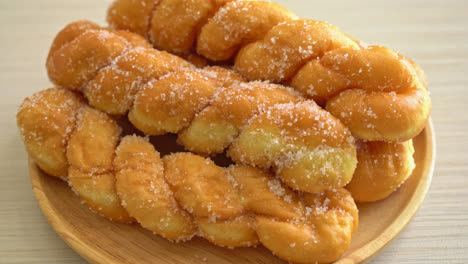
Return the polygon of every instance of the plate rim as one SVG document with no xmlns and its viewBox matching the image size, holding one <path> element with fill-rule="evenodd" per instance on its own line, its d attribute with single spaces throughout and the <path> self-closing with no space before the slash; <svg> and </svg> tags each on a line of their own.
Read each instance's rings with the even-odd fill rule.
<svg viewBox="0 0 468 264">
<path fill-rule="evenodd" d="M 367 263 L 378 255 L 404 231 L 419 210 L 426 196 L 431 184 L 435 165 L 436 155 L 436 144 L 434 128 L 431 117 L 423 131 L 427 139 L 426 146 L 426 151 L 430 156 L 429 162 L 425 162 L 427 166 L 424 172 L 416 187 L 414 194 L 392 223 L 386 227 L 384 232 L 356 251 L 339 259 L 335 263 L 340 264 Z M 38 174 L 35 170 L 38 169 L 32 158 L 28 155 L 28 169 L 33 191 L 40 208 L 46 218 L 55 231 L 62 239 L 69 246 L 89 263 L 107 263 L 101 252 L 83 242 L 73 234 L 68 231 L 74 228 L 69 225 L 51 204 L 41 187 Z M 373 247 L 373 251 L 368 249 Z"/>
</svg>

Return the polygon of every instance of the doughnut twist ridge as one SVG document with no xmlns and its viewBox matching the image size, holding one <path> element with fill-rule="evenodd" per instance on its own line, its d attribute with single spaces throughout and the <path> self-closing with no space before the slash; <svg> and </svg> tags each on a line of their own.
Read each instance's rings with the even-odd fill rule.
<svg viewBox="0 0 468 264">
<path fill-rule="evenodd" d="M 112 220 L 127 223 L 136 221 L 144 227 L 170 240 L 183 241 L 198 235 L 218 245 L 230 247 L 254 246 L 260 243 L 284 260 L 299 263 L 322 263 L 335 261 L 345 252 L 358 225 L 358 213 L 357 208 L 349 192 L 342 188 L 314 193 L 301 193 L 293 191 L 267 172 L 254 167 L 235 165 L 226 168 L 218 167 L 209 159 L 190 153 L 174 153 L 161 158 L 159 153 L 146 138 L 133 135 L 121 137 L 122 129 L 109 115 L 85 104 L 80 95 L 62 88 L 52 88 L 37 93 L 25 99 L 17 115 L 18 125 L 28 150 L 41 147 L 40 153 L 31 150 L 30 154 L 40 167 L 56 176 L 65 176 L 62 172 L 68 173 L 69 184 L 86 205 L 99 214 Z"/>
<path fill-rule="evenodd" d="M 145 36 L 153 43 L 154 47 L 177 54 L 185 54 L 193 51 L 210 60 L 217 61 L 234 60 L 235 68 L 242 75 L 251 80 L 267 80 L 279 83 L 286 83 L 309 98 L 326 107 L 327 110 L 348 126 L 355 137 L 365 140 L 378 141 L 406 141 L 416 136 L 424 128 L 430 113 L 431 101 L 425 86 L 423 73 L 415 63 L 389 48 L 373 45 L 369 46 L 356 41 L 335 27 L 325 22 L 297 18 L 292 12 L 277 4 L 265 1 L 161 0 L 116 0 L 108 10 L 108 21 L 111 27 L 136 32 Z"/>
<path fill-rule="evenodd" d="M 266 168 L 273 168 L 282 181 L 294 189 L 309 192 L 314 192 L 344 186 L 350 181 L 357 163 L 354 139 L 348 129 L 337 119 L 311 101 L 304 100 L 297 92 L 284 86 L 263 82 L 246 82 L 233 71 L 218 67 L 195 69 L 191 64 L 176 56 L 149 48 L 149 43 L 137 35 L 127 32 L 113 32 L 102 29 L 90 22 L 78 21 L 67 26 L 58 34 L 52 46 L 47 63 L 47 67 L 50 78 L 56 85 L 83 93 L 91 105 L 109 114 L 121 115 L 129 111 L 129 119 L 136 128 L 149 135 L 159 135 L 178 132 L 178 141 L 191 151 L 207 155 L 221 153 L 228 147 L 227 153 L 235 162 Z"/>
</svg>

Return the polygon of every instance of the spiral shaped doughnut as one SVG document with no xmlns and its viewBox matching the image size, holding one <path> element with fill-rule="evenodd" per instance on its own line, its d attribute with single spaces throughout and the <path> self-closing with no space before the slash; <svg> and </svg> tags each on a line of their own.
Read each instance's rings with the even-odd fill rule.
<svg viewBox="0 0 468 264">
<path fill-rule="evenodd" d="M 137 221 L 144 227 L 166 238 L 177 241 L 190 239 L 197 234 L 216 244 L 229 247 L 242 247 L 263 244 L 274 253 L 287 261 L 305 263 L 326 262 L 338 259 L 346 250 L 358 223 L 357 208 L 348 192 L 342 188 L 311 194 L 300 194 L 291 190 L 267 172 L 253 167 L 235 165 L 225 169 L 217 166 L 209 159 L 190 153 L 176 153 L 168 155 L 161 159 L 159 154 L 147 139 L 135 136 L 127 136 L 120 139 L 121 128 L 106 114 L 81 103 L 79 97 L 66 90 L 56 88 L 42 91 L 26 99 L 17 121 L 24 133 L 31 134 L 45 129 L 37 124 L 49 119 L 52 125 L 63 116 L 60 110 L 45 113 L 42 120 L 30 113 L 37 113 L 44 108 L 43 98 L 49 98 L 46 105 L 52 109 L 74 110 L 74 126 L 69 130 L 70 138 L 64 145 L 66 156 L 63 166 L 68 166 L 68 181 L 72 188 L 87 206 L 96 212 L 114 221 L 125 222 Z M 45 133 L 33 143 L 39 145 L 55 139 L 55 133 Z M 61 95 L 76 99 L 77 108 L 72 104 L 50 99 Z M 43 148 L 44 152 L 56 152 L 55 148 Z M 56 127 L 50 126 L 49 132 L 56 132 Z"/>
<path fill-rule="evenodd" d="M 201 230 L 198 234 L 218 245 L 233 247 L 252 246 L 261 242 L 277 255 L 289 261 L 304 263 L 326 262 L 335 260 L 341 256 L 348 246 L 351 236 L 355 232 L 358 222 L 357 208 L 349 193 L 344 189 L 306 195 L 302 198 L 263 171 L 252 167 L 242 166 L 231 166 L 225 170 L 215 165 L 211 160 L 189 153 L 177 153 L 166 156 L 161 160 L 157 152 L 147 140 L 133 136 L 126 136 L 117 150 L 116 164 L 122 161 L 120 176 L 126 179 L 121 183 L 117 182 L 121 194 L 126 194 L 124 204 L 129 211 L 146 211 L 145 218 L 137 218 L 145 227 L 144 222 L 149 221 L 158 225 L 153 231 L 166 237 L 174 230 L 182 229 L 179 236 L 171 239 L 185 239 L 196 233 L 192 226 L 197 226 Z M 179 221 L 171 221 L 177 211 L 183 218 Z M 145 193 L 142 197 L 128 193 Z M 155 217 L 147 217 L 149 212 Z M 126 201 L 133 198 L 132 202 Z"/>
<path fill-rule="evenodd" d="M 194 48 L 201 55 L 211 60 L 220 61 L 235 59 L 235 68 L 244 76 L 251 80 L 267 80 L 280 83 L 286 82 L 306 96 L 326 106 L 327 110 L 348 126 L 355 137 L 366 140 L 379 141 L 406 141 L 416 136 L 424 128 L 430 113 L 431 102 L 418 66 L 393 50 L 379 46 L 365 46 L 352 39 L 335 27 L 325 22 L 296 18 L 290 11 L 274 3 L 263 1 L 231 1 L 220 4 L 213 4 L 211 0 L 185 1 L 176 8 L 168 9 L 166 5 L 176 4 L 174 0 L 154 1 L 154 12 L 150 15 L 152 23 L 146 24 L 152 36 L 150 39 L 155 47 L 174 53 L 187 52 Z M 124 28 L 135 32 L 139 31 L 132 24 L 123 20 L 134 11 L 110 8 L 108 21 L 116 29 Z M 186 23 L 185 30 L 190 32 L 190 38 L 180 31 L 168 26 L 161 26 L 187 20 L 197 18 L 195 23 Z M 183 49 L 177 49 L 175 44 L 164 40 L 168 39 L 187 40 Z M 201 18 L 195 15 L 203 5 L 210 6 Z M 129 0 L 117 0 L 114 5 L 123 4 Z M 198 32 L 197 42 L 193 41 Z"/>
</svg>

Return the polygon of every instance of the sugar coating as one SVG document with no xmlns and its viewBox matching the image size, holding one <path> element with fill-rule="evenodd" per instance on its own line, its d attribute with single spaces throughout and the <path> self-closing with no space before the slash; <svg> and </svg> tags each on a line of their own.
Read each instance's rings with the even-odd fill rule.
<svg viewBox="0 0 468 264">
<path fill-rule="evenodd" d="M 228 155 L 237 162 L 266 167 L 273 167 L 282 180 L 295 189 L 305 191 L 317 191 L 335 186 L 345 186 L 351 178 L 356 165 L 356 157 L 354 140 L 347 129 L 337 120 L 329 117 L 332 116 L 312 102 L 306 101 L 301 103 L 277 104 L 253 118 L 228 151 Z"/>
<path fill-rule="evenodd" d="M 211 160 L 189 153 L 179 153 L 166 156 L 162 161 L 147 137 L 125 136 L 117 147 L 121 130 L 107 114 L 81 104 L 76 116 L 76 125 L 67 146 L 67 159 L 71 165 L 69 171 L 69 183 L 73 190 L 91 210 L 114 221 L 129 222 L 136 220 L 144 227 L 168 239 L 175 241 L 182 241 L 190 239 L 195 235 L 201 236 L 218 245 L 229 247 L 243 247 L 254 246 L 282 230 L 265 225 L 265 218 L 297 228 L 296 235 L 303 236 L 305 230 L 318 227 L 314 220 L 317 216 L 326 215 L 342 218 L 340 226 L 321 223 L 326 228 L 337 228 L 334 232 L 348 238 L 353 231 L 344 227 L 352 220 L 355 213 L 352 204 L 330 206 L 337 191 L 319 193 L 326 200 L 322 203 L 312 203 L 302 198 L 303 196 L 291 190 L 271 174 L 253 167 L 236 165 L 226 169 L 216 166 Z M 303 237 L 307 242 L 289 242 L 296 247 L 309 244 L 309 239 L 320 239 L 320 232 L 316 235 Z M 268 235 L 263 235 L 259 231 L 269 230 Z M 313 217 L 306 212 L 314 212 Z M 67 91 L 56 88 L 54 91 Z M 22 107 L 28 107 L 29 102 Z"/>
<path fill-rule="evenodd" d="M 35 161 L 38 166 L 48 174 L 58 177 L 65 177 L 68 173 L 68 162 L 66 158 L 66 148 L 71 135 L 75 129 L 76 119 L 76 112 L 81 107 L 82 99 L 72 92 L 64 89 L 51 88 L 34 94 L 23 101 L 18 110 L 17 119 L 17 125 L 21 136 L 28 152 Z"/>
<path fill-rule="evenodd" d="M 136 48 L 128 41 L 131 37 L 114 36 L 111 31 L 90 29 L 86 31 L 51 55 L 52 61 L 59 57 L 65 60 L 69 57 L 76 63 L 72 58 L 94 52 L 87 44 L 88 38 L 109 39 L 125 43 L 126 48 L 107 64 L 96 68 L 94 61 L 103 59 L 102 54 L 91 55 L 87 60 L 91 61 L 89 71 L 83 63 L 83 72 L 96 72 L 88 79 L 84 78 L 79 87 L 85 86 L 84 93 L 92 104 L 102 110 L 112 114 L 125 114 L 129 109 L 129 119 L 136 128 L 149 135 L 179 134 L 178 142 L 184 145 L 189 150 L 207 155 L 214 155 L 223 151 L 230 146 L 229 153 L 236 162 L 258 166 L 273 167 L 281 179 L 296 190 L 313 191 L 344 186 L 349 180 L 355 167 L 355 146 L 351 143 L 349 131 L 336 119 L 311 101 L 307 101 L 296 91 L 287 87 L 266 82 L 247 82 L 234 71 L 217 67 L 209 67 L 205 69 L 197 69 L 175 56 L 141 46 Z M 106 46 L 106 42 L 102 42 L 102 51 L 111 50 Z M 293 22 L 285 22 L 280 25 L 288 25 Z M 274 129 L 269 132 L 263 128 Z"/>
<path fill-rule="evenodd" d="M 76 127 L 68 143 L 66 155 L 70 166 L 68 172 L 68 180 L 71 187 L 85 203 L 89 207 L 99 214 L 116 221 L 125 222 L 132 222 L 133 218 L 129 216 L 126 210 L 121 206 L 121 202 L 116 192 L 115 185 L 115 176 L 113 166 L 114 152 L 119 140 L 121 129 L 107 114 L 91 108 L 87 106 L 83 106 L 77 113 L 77 122 Z"/>
<path fill-rule="evenodd" d="M 186 20 L 198 22 L 183 28 L 191 33 L 185 51 L 196 49 L 198 53 L 207 58 L 216 61 L 234 60 L 236 69 L 250 80 L 268 80 L 279 83 L 288 82 L 293 87 L 318 103 L 326 106 L 328 110 L 348 126 L 356 137 L 366 140 L 393 141 L 405 141 L 417 135 L 424 127 L 429 115 L 431 102 L 425 87 L 422 71 L 413 62 L 394 51 L 384 47 L 365 44 L 355 40 L 328 23 L 306 19 L 298 19 L 288 10 L 276 4 L 263 1 L 224 1 L 212 4 L 209 13 L 194 12 L 211 1 L 184 1 L 180 7 L 168 9 L 164 7 L 170 3 L 175 6 L 175 1 L 162 1 L 162 6 L 157 8 L 152 18 L 154 22 L 150 27 L 154 36 L 169 39 L 184 39 L 183 31 L 169 25 L 181 23 Z M 161 48 L 177 53 L 170 44 Z M 198 33 L 197 42 L 192 41 L 194 32 Z M 174 19 L 176 13 L 184 19 Z M 200 20 L 201 13 L 206 17 Z M 177 32 L 168 33 L 169 29 Z M 121 15 L 125 17 L 125 11 Z"/>
<path fill-rule="evenodd" d="M 288 240 L 297 247 L 317 245 L 327 235 L 318 230 L 334 228 L 335 233 L 344 238 L 349 237 L 354 232 L 357 219 L 357 209 L 349 193 L 342 188 L 304 196 L 291 190 L 268 172 L 250 166 L 233 165 L 225 170 L 215 165 L 211 160 L 189 153 L 178 153 L 166 156 L 161 160 L 157 152 L 147 139 L 135 136 L 126 136 L 117 149 L 115 164 L 117 171 L 117 186 L 120 197 L 126 197 L 124 206 L 132 212 L 158 215 L 143 222 L 138 219 L 143 226 L 171 240 L 178 241 L 189 239 L 195 234 L 203 237 L 215 244 L 231 248 L 253 246 L 263 241 L 270 246 L 268 237 L 277 235 L 283 231 L 270 227 L 264 219 L 295 227 L 294 235 L 301 237 L 297 242 Z M 169 218 L 175 211 L 186 216 L 184 224 L 172 221 L 167 222 L 165 215 Z M 339 226 L 333 221 L 331 227 L 326 221 L 315 222 L 323 217 L 340 220 Z M 188 237 L 184 227 L 191 224 L 198 226 L 198 232 L 191 228 Z M 146 224 L 152 219 L 156 219 L 156 227 Z M 135 207 L 135 200 L 145 205 Z M 349 243 L 344 240 L 338 245 Z M 269 230 L 268 235 L 264 235 L 265 230 Z M 159 184 L 150 184 L 157 180 Z M 317 230 L 310 233 L 312 228 Z"/>
<path fill-rule="evenodd" d="M 117 148 L 120 129 L 110 117 L 104 113 L 86 106 L 81 106 L 76 115 L 76 126 L 68 143 L 67 157 L 71 165 L 69 171 L 69 183 L 73 190 L 91 210 L 114 221 L 129 222 L 136 220 L 144 227 L 168 239 L 175 241 L 182 241 L 190 239 L 195 235 L 201 236 L 218 245 L 229 247 L 243 247 L 254 246 L 281 231 L 264 224 L 265 218 L 297 228 L 296 235 L 302 236 L 305 242 L 290 242 L 295 248 L 304 245 L 309 245 L 309 239 L 320 239 L 320 234 L 303 237 L 304 231 L 318 226 L 313 217 L 306 214 L 314 209 L 314 216 L 341 217 L 341 223 L 348 223 L 355 218 L 349 217 L 355 214 L 351 205 L 329 207 L 333 200 L 326 192 L 320 193 L 325 197 L 325 202 L 312 204 L 290 189 L 268 172 L 246 166 L 233 166 L 227 169 L 216 166 L 211 160 L 189 153 L 179 153 L 170 155 L 161 160 L 158 153 L 145 137 L 130 136 L 124 137 Z M 326 228 L 337 228 L 334 232 L 346 237 L 350 236 L 351 229 L 344 228 L 344 224 L 340 226 L 329 226 L 324 222 Z M 266 236 L 258 231 L 270 230 Z"/>
<path fill-rule="evenodd" d="M 285 8 L 275 3 L 260 2 L 254 1 L 231 1 L 218 10 L 215 14 L 201 29 L 197 43 L 197 52 L 202 55 L 212 60 L 219 61 L 226 60 L 230 58 L 244 45 L 258 39 L 272 27 L 281 22 L 290 20 L 295 18 L 294 14 Z"/>
<path fill-rule="evenodd" d="M 414 81 L 415 72 L 414 73 L 411 65 L 405 65 L 409 67 L 410 74 L 400 79 L 404 81 L 399 84 L 394 85 L 390 82 L 385 82 L 390 79 L 385 74 L 382 82 L 377 80 L 376 85 L 370 85 L 373 81 L 366 83 L 362 83 L 362 76 L 366 73 L 376 73 L 375 69 L 370 67 L 371 63 L 366 61 L 365 66 L 367 67 L 359 67 L 356 71 L 351 73 L 347 72 L 344 74 L 340 72 L 340 65 L 346 65 L 349 61 L 353 61 L 353 54 L 344 49 L 339 49 L 340 51 L 347 51 L 340 54 L 328 57 L 334 64 L 330 66 L 325 66 L 325 61 L 318 64 L 314 64 L 315 69 L 321 69 L 320 74 L 327 74 L 328 78 L 317 78 L 317 83 L 309 83 L 307 87 L 309 95 L 316 96 L 323 96 L 320 89 L 321 87 L 325 87 L 324 91 L 326 91 L 325 96 L 335 96 L 329 93 L 340 93 L 343 97 L 338 98 L 335 103 L 327 104 L 327 108 L 333 113 L 341 119 L 346 119 L 342 121 L 348 125 L 351 120 L 359 119 L 364 121 L 363 127 L 367 129 L 363 133 L 351 125 L 353 133 L 357 134 L 362 137 L 376 137 L 386 137 L 389 135 L 383 135 L 384 131 L 379 123 L 374 122 L 380 118 L 381 118 L 382 113 L 372 105 L 374 98 L 378 98 L 387 93 L 390 94 L 389 105 L 394 108 L 388 113 L 384 114 L 390 121 L 392 116 L 391 113 L 400 120 L 403 116 L 402 106 L 397 103 L 401 101 L 399 95 L 408 92 L 405 81 L 411 85 L 413 85 L 415 81 L 417 87 L 423 87 L 418 82 L 418 80 Z M 316 139 L 319 133 L 309 133 L 308 131 L 304 133 L 304 139 L 295 135 L 296 131 L 292 132 L 288 130 L 297 120 L 295 119 L 285 122 L 272 122 L 271 117 L 269 122 L 275 126 L 285 127 L 285 130 L 276 131 L 270 131 L 273 141 L 276 145 L 285 158 L 284 160 L 276 160 L 272 163 L 270 159 L 265 162 L 268 164 L 274 164 L 277 168 L 279 173 L 283 172 L 285 167 L 298 164 L 302 160 L 310 156 L 311 153 L 318 153 L 318 157 L 326 157 L 330 153 L 337 153 L 333 147 L 330 150 L 330 140 L 326 137 L 330 134 L 331 141 L 337 137 L 334 133 L 330 133 L 325 129 L 319 131 L 324 133 L 319 136 L 325 135 L 325 138 L 318 137 L 321 141 L 322 144 L 317 144 Z M 424 92 L 424 89 L 410 89 L 411 100 L 413 100 L 417 103 L 413 112 L 421 113 L 422 116 L 426 115 L 427 117 L 429 111 L 426 109 L 430 108 L 430 102 Z M 356 90 L 355 95 L 351 92 L 345 94 L 340 90 L 331 90 L 329 80 L 332 79 L 331 76 L 335 77 L 339 76 L 342 78 L 334 78 L 339 80 L 338 86 L 342 85 L 346 90 L 353 82 L 352 76 L 360 76 L 361 80 L 357 79 L 356 83 L 364 88 L 360 90 Z M 289 78 L 286 70 L 290 67 L 286 66 L 291 56 L 287 54 L 288 49 L 284 49 L 279 55 L 285 63 L 281 63 L 277 71 L 269 70 L 272 73 L 278 73 L 281 78 Z M 317 217 L 319 211 L 329 212 L 332 204 L 333 204 L 333 199 L 326 198 L 322 201 L 313 203 L 316 209 L 313 214 Z M 356 96 L 366 96 L 366 103 L 364 107 L 354 111 L 346 104 L 351 99 L 356 98 Z M 274 183 L 270 183 L 270 189 L 285 197 L 285 201 L 291 201 L 291 197 L 287 195 L 284 195 L 281 188 L 276 188 L 279 186 Z M 301 45 L 298 49 L 299 53 L 305 57 L 309 56 L 313 57 L 312 50 L 308 45 L 304 50 Z M 391 56 L 399 60 L 400 65 L 410 64 L 405 58 L 400 58 L 394 52 Z M 335 166 L 330 165 L 330 159 L 323 166 L 319 166 L 322 173 Z M 256 116 L 260 116 L 264 113 L 269 111 L 268 107 L 261 107 L 255 115 Z M 336 160 L 332 162 L 344 164 L 343 157 L 339 155 L 335 155 Z M 272 45 L 281 42 L 281 38 L 271 38 L 270 41 Z M 349 135 L 345 140 L 340 142 L 354 143 L 354 139 Z M 289 244 L 289 248 L 296 248 L 300 243 L 294 241 Z M 88 75 L 90 76 L 94 75 L 93 71 L 90 73 L 84 71 L 82 75 L 84 80 Z M 373 90 L 369 93 L 366 89 L 365 84 L 367 84 L 373 89 L 377 89 L 377 92 Z M 216 223 L 216 219 L 211 216 L 208 219 L 208 223 Z M 212 99 L 205 99 L 206 105 L 212 106 Z M 301 139 L 297 145 L 288 142 L 290 139 L 294 141 Z M 417 132 L 419 128 L 416 125 L 409 134 Z M 91 68 L 96 68 L 99 62 L 94 63 L 90 63 Z M 336 210 L 338 215 L 343 216 L 343 210 Z M 247 127 L 249 127 L 254 119 L 253 118 L 248 120 Z M 309 206 L 305 206 L 305 210 L 310 213 L 312 212 Z M 317 244 L 316 236 L 312 235 L 314 244 Z M 310 241 L 304 241 L 303 246 L 310 245 Z M 357 219 L 353 216 L 348 216 L 348 220 Z M 343 106 L 344 104 L 347 108 L 343 110 L 338 107 Z M 313 140 L 306 136 L 314 134 Z M 55 63 L 51 63 L 51 68 L 56 68 Z M 351 51 L 356 50 L 361 51 L 353 46 Z M 128 52 L 131 48 L 125 48 L 124 52 Z M 350 229 L 352 225 L 349 225 L 343 229 Z M 283 147 L 284 143 L 281 139 L 283 138 L 286 142 L 285 147 Z M 208 108 L 201 107 L 200 112 Z M 328 80 L 328 85 L 322 86 L 320 85 L 324 83 L 327 83 Z M 397 89 L 398 91 L 392 90 L 388 91 L 385 89 Z M 308 60 L 302 58 L 301 63 Z M 355 107 L 359 106 L 357 103 L 351 106 Z M 402 136 L 399 139 L 407 137 L 409 136 L 407 135 Z M 211 210 L 211 206 L 207 206 L 209 212 Z M 311 146 L 317 146 L 311 151 Z M 187 93 L 187 88 L 182 91 Z M 336 188 L 331 192 L 336 193 Z M 131 39 L 126 42 L 132 43 Z M 288 23 L 284 23 L 278 26 L 281 26 Z M 271 68 L 277 67 L 274 64 Z M 73 88 L 75 84 L 74 82 L 71 87 Z M 401 155 L 394 155 L 398 158 Z M 259 218 L 262 222 L 265 219 Z M 105 36 L 101 39 L 105 41 Z M 277 251 L 273 249 L 273 252 L 277 253 Z M 341 75 L 350 75 L 344 77 Z M 235 139 L 232 136 L 230 140 Z M 316 60 L 320 59 L 319 55 Z M 395 82 L 399 82 L 398 78 Z M 195 116 L 199 116 L 197 112 Z M 276 137 L 280 134 L 280 138 Z M 295 151 L 291 151 L 291 149 L 295 149 Z M 322 191 L 319 195 L 323 195 Z M 315 227 L 312 223 L 311 227 Z M 343 185 L 343 182 L 338 183 Z M 264 236 L 269 238 L 269 235 Z M 279 252 L 280 256 L 283 253 Z M 153 6 L 152 10 L 156 8 Z M 328 215 L 326 219 L 330 218 Z M 288 258 L 283 256 L 286 260 Z M 302 146 L 303 143 L 306 147 Z M 250 30 L 246 30 L 247 33 Z M 328 99 L 324 99 L 325 102 Z M 125 200 L 123 203 L 126 204 Z M 146 4 L 142 6 L 145 7 Z M 108 63 L 104 65 L 109 65 Z M 324 129 L 324 127 L 319 128 Z M 243 127 L 244 130 L 245 125 Z"/>
<path fill-rule="evenodd" d="M 124 222 L 134 221 L 140 209 L 157 210 L 159 218 L 150 218 L 151 224 L 141 217 L 137 220 L 142 224 L 157 230 L 177 229 L 177 218 L 187 225 L 185 237 L 180 240 L 188 239 L 195 233 L 203 234 L 209 240 L 229 247 L 254 245 L 258 243 L 258 237 L 255 229 L 258 225 L 256 216 L 251 211 L 244 208 L 238 193 L 232 179 L 227 176 L 227 172 L 213 164 L 209 159 L 195 158 L 195 163 L 203 169 L 192 171 L 193 167 L 183 167 L 190 162 L 185 161 L 172 168 L 174 174 L 159 162 L 147 162 L 154 157 L 157 161 L 159 156 L 142 155 L 143 150 L 137 150 L 136 159 L 140 165 L 134 166 L 131 158 L 127 156 L 122 159 L 120 164 L 115 162 L 114 156 L 121 155 L 122 149 L 114 153 L 120 137 L 121 129 L 108 115 L 97 110 L 83 105 L 77 113 L 76 128 L 71 131 L 72 136 L 68 142 L 67 159 L 71 165 L 69 172 L 69 182 L 73 189 L 92 210 L 113 220 Z M 255 94 L 257 88 L 262 96 L 273 93 L 283 94 L 286 102 L 304 100 L 294 92 L 287 88 L 266 83 L 254 83 L 250 86 L 231 80 L 234 74 L 226 74 L 226 80 L 218 80 L 220 73 L 205 73 L 199 70 L 190 72 L 181 70 L 175 73 L 170 73 L 149 81 L 145 85 L 166 80 L 176 73 L 190 81 L 183 81 L 181 86 L 173 87 L 169 84 L 170 91 L 194 95 L 194 91 L 189 89 L 186 85 L 193 82 L 197 73 L 200 80 L 219 90 L 229 87 L 240 86 L 239 91 Z M 270 197 L 281 200 L 285 208 L 292 206 L 292 214 L 298 214 L 300 218 L 289 217 L 284 223 L 297 225 L 307 220 L 302 214 L 301 200 L 294 191 L 285 189 L 278 178 L 266 181 L 268 188 L 266 193 L 273 193 Z M 131 48 L 130 40 L 121 54 L 102 66 L 91 63 L 92 69 L 101 67 L 91 74 L 97 76 L 102 68 L 113 69 L 117 74 L 127 75 L 112 67 L 118 62 L 131 57 L 132 52 L 139 48 Z M 227 230 L 237 230 L 245 234 L 237 245 L 221 241 L 215 235 Z M 268 111 L 269 106 L 260 102 L 256 107 L 254 103 L 251 113 L 246 119 Z M 200 232 L 190 229 L 189 219 L 191 214 L 196 214 L 198 222 L 204 226 Z M 84 36 L 96 34 L 95 37 L 107 40 L 113 38 L 108 31 L 85 31 Z M 239 99 L 246 102 L 258 100 L 257 96 L 250 95 Z M 212 197 L 198 205 L 190 201 L 203 201 L 203 197 L 207 197 L 206 192 L 213 192 Z M 138 195 L 125 188 L 136 186 L 135 190 L 146 189 Z M 143 177 L 144 182 L 134 181 L 133 174 L 138 174 Z M 177 177 L 184 169 L 189 177 L 181 179 Z M 235 93 L 228 95 L 233 105 L 237 97 Z M 86 87 L 89 82 L 85 77 L 79 88 Z M 137 74 L 136 82 L 140 81 L 138 77 L 143 71 L 135 67 Z M 183 199 L 187 192 L 197 199 Z M 178 234 L 173 237 L 166 234 L 168 239 L 179 240 Z M 239 126 L 244 127 L 247 123 L 240 118 Z M 76 46 L 65 44 L 62 51 Z M 165 214 L 160 214 L 159 207 L 167 210 Z M 213 96 L 205 101 L 212 105 Z M 126 42 L 125 37 L 118 37 L 120 41 Z M 122 185 L 115 185 L 116 181 L 123 181 Z M 130 140 L 131 148 L 137 143 Z M 130 214 L 128 208 L 137 209 Z M 138 89 L 139 94 L 147 89 Z M 171 97 L 170 92 L 166 94 L 164 97 Z M 279 220 L 273 213 L 272 219 Z M 167 201 L 167 206 L 160 205 Z M 190 181 L 191 176 L 196 180 Z M 231 239 L 225 235 L 224 239 Z M 203 181 L 208 183 L 202 186 Z M 164 170 L 164 176 L 160 175 Z M 173 196 L 176 200 L 169 198 Z"/>
</svg>

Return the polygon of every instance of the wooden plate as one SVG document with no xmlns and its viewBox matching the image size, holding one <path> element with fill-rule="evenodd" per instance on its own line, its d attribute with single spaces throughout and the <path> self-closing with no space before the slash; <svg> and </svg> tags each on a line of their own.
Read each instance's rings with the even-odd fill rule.
<svg viewBox="0 0 468 264">
<path fill-rule="evenodd" d="M 176 244 L 162 238 L 136 225 L 128 225 L 111 222 L 93 213 L 80 203 L 77 197 L 63 181 L 46 175 L 36 167 L 34 163 L 30 158 L 29 163 L 30 175 L 35 195 L 43 212 L 57 233 L 78 253 L 88 261 L 94 263 L 231 263 L 285 263 L 262 247 L 231 250 L 213 245 L 201 238 L 196 238 L 188 242 Z M 413 217 L 422 203 L 431 181 L 435 156 L 435 146 L 431 121 L 427 127 L 419 136 L 414 139 L 416 169 L 411 177 L 394 193 L 388 198 L 379 202 L 358 205 L 360 212 L 360 228 L 353 238 L 350 248 L 338 263 L 343 264 L 367 262 L 398 236 L 402 232 Z"/>
</svg>

